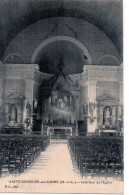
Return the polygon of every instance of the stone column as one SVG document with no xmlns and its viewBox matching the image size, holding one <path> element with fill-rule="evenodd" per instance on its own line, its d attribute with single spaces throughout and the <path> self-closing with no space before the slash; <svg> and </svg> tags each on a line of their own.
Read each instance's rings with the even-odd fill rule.
<svg viewBox="0 0 129 195">
<path fill-rule="evenodd" d="M 116 118 L 116 111 L 117 107 L 116 106 L 112 106 L 112 126 L 115 126 Z"/>
<path fill-rule="evenodd" d="M 76 136 L 78 136 L 78 122 L 76 122 Z"/>
<path fill-rule="evenodd" d="M 1 107 L 0 113 L 0 131 L 1 129 L 1 128 L 4 123 L 3 117 L 1 111 L 2 113 L 2 108 L 1 108 L 3 102 L 2 98 L 3 94 L 3 86 L 4 72 L 4 66 L 2 62 L 0 60 L 0 109 Z"/>
<path fill-rule="evenodd" d="M 0 108 L 2 104 L 3 88 L 3 84 L 4 74 L 4 67 L 2 61 L 0 61 Z"/>
<path fill-rule="evenodd" d="M 34 81 L 29 79 L 26 79 L 25 82 L 25 96 L 24 111 L 24 117 L 23 117 L 25 121 L 26 115 L 26 105 L 29 100 L 29 104 L 31 105 L 31 117 L 33 113 L 33 91 Z M 31 124 L 32 122 L 32 116 L 31 118 Z"/>
<path fill-rule="evenodd" d="M 17 123 L 20 124 L 21 124 L 21 105 L 19 104 L 17 104 Z"/>
<path fill-rule="evenodd" d="M 88 130 L 87 128 L 87 133 L 94 133 L 97 127 L 97 115 L 96 100 L 96 81 L 90 80 L 92 81 L 88 81 L 88 119 L 87 124 Z M 91 114 L 89 104 L 91 103 L 95 104 L 95 108 L 93 110 L 93 117 Z M 91 121 L 91 117 L 92 118 L 95 117 L 94 121 Z"/>
<path fill-rule="evenodd" d="M 87 116 L 88 118 L 88 86 L 87 86 L 88 84 L 84 78 L 83 83 L 81 83 L 81 87 L 82 87 L 80 91 L 81 92 L 80 94 L 80 98 L 79 105 L 80 103 L 79 114 L 79 119 L 80 121 L 84 121 L 85 127 L 85 136 L 87 133 L 87 128 L 88 124 L 87 126 L 88 121 Z"/>
<path fill-rule="evenodd" d="M 124 133 L 123 124 L 123 81 L 120 81 L 119 84 L 119 101 L 118 114 L 118 118 L 121 122 L 120 121 L 121 125 L 121 129 L 122 135 Z"/>
<path fill-rule="evenodd" d="M 103 120 L 101 119 L 103 119 L 102 115 L 103 117 L 103 111 L 102 107 L 103 107 L 100 102 L 97 102 L 97 127 L 99 127 L 103 125 Z"/>
<path fill-rule="evenodd" d="M 3 89 L 3 79 L 0 79 L 0 108 L 2 104 Z"/>
<path fill-rule="evenodd" d="M 120 105 L 123 105 L 123 81 L 120 81 L 119 84 L 119 97 Z"/>
<path fill-rule="evenodd" d="M 103 125 L 103 112 L 104 106 L 102 105 L 100 105 L 100 121 L 99 126 L 102 127 Z"/>
<path fill-rule="evenodd" d="M 0 131 L 4 123 L 4 119 L 2 115 L 3 108 L 2 104 L 3 102 L 2 98 L 3 94 L 3 79 L 0 79 Z M 0 76 L 1 76 L 1 75 L 0 74 Z"/>
<path fill-rule="evenodd" d="M 76 130 L 76 136 L 78 136 L 78 127 L 79 113 L 79 97 L 77 93 L 76 98 L 76 104 L 75 109 L 74 113 L 75 111 L 75 116 L 74 120 L 76 123 L 75 132 Z"/>
<path fill-rule="evenodd" d="M 119 105 L 118 114 L 118 118 L 121 118 L 123 121 L 123 81 L 120 81 L 119 84 Z"/>
</svg>

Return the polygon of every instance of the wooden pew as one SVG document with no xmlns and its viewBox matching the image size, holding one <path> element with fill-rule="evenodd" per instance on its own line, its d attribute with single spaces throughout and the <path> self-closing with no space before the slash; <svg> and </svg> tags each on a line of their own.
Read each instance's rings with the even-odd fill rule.
<svg viewBox="0 0 129 195">
<path fill-rule="evenodd" d="M 104 175 L 102 176 L 111 175 L 115 174 L 114 175 L 118 174 L 122 176 L 123 174 L 123 139 L 121 138 L 107 137 L 101 138 L 103 137 L 76 137 L 72 138 L 68 138 L 68 144 L 71 156 L 73 163 L 77 165 L 78 169 L 82 175 L 82 176 L 85 175 L 89 174 L 94 175 Z"/>
<path fill-rule="evenodd" d="M 40 154 L 41 152 L 45 150 L 49 143 L 49 137 L 47 136 L 42 136 L 42 137 L 37 135 L 29 136 L 31 135 L 25 136 L 27 135 L 2 135 L 1 133 L 0 138 L 0 177 L 6 176 L 10 174 L 18 173 L 19 174 L 21 173 L 31 165 Z"/>
</svg>

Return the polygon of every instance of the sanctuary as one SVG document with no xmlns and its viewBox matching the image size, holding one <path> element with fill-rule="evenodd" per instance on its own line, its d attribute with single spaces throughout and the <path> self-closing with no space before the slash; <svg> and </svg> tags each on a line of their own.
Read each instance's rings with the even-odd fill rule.
<svg viewBox="0 0 129 195">
<path fill-rule="evenodd" d="M 24 173 L 27 181 L 31 181 L 32 177 L 36 178 L 40 181 L 50 181 L 50 174 L 53 181 L 65 178 L 68 182 L 72 175 L 71 181 L 77 181 L 77 176 L 82 182 L 82 177 L 91 177 L 114 178 L 118 181 L 123 182 L 123 137 L 124 133 L 123 126 L 123 50 L 122 1 L 120 0 L 12 0 L 2 0 L 0 3 L 0 177 Z M 117 190 L 122 185 L 113 186 L 110 190 Z M 54 187 L 51 192 L 47 185 L 47 193 L 54 193 Z M 36 193 L 41 192 L 42 187 L 38 187 Z M 112 191 L 113 194 L 116 193 L 122 194 L 122 191 Z M 97 188 L 92 187 L 93 191 L 88 193 L 94 193 Z M 79 188 L 74 193 L 82 193 Z M 109 188 L 100 193 L 109 192 Z M 20 188 L 16 190 L 23 189 L 26 193 L 28 189 Z M 86 184 L 86 190 L 91 189 Z M 60 174 L 56 180 L 57 172 Z M 32 176 L 26 176 L 26 172 Z M 72 191 L 66 191 L 68 194 Z"/>
</svg>

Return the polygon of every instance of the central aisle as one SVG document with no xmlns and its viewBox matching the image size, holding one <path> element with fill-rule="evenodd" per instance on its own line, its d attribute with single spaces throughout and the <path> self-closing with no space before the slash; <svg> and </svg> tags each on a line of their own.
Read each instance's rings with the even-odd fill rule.
<svg viewBox="0 0 129 195">
<path fill-rule="evenodd" d="M 29 177 L 30 174 L 31 178 L 33 177 L 31 176 L 37 176 L 45 180 L 57 180 L 58 177 L 58 180 L 64 180 L 77 179 L 78 176 L 80 180 L 82 178 L 77 174 L 75 173 L 73 167 L 72 162 L 68 148 L 67 141 L 68 140 L 54 140 L 56 141 L 51 141 L 49 146 L 47 147 L 45 151 L 41 153 L 41 154 L 31 167 L 26 170 L 26 172 L 22 175 Z"/>
</svg>

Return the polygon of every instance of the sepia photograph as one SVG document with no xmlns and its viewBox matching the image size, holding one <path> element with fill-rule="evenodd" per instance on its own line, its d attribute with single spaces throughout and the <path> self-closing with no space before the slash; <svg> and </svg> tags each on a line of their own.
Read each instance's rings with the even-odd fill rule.
<svg viewBox="0 0 129 195">
<path fill-rule="evenodd" d="M 124 152 L 123 148 L 124 136 L 123 113 L 123 0 L 0 0 L 0 193 L 69 193 L 90 194 L 94 193 L 105 194 L 124 194 Z"/>
</svg>

